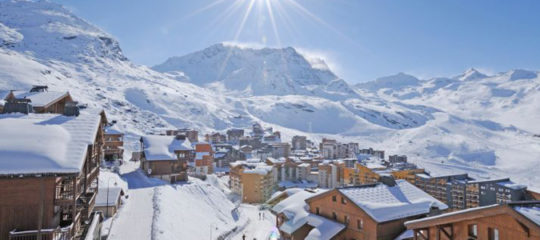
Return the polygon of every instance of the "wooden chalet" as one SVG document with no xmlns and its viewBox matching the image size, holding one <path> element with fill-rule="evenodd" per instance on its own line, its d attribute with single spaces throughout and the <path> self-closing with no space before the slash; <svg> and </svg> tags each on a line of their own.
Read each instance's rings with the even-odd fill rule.
<svg viewBox="0 0 540 240">
<path fill-rule="evenodd" d="M 142 136 L 140 140 L 142 150 L 141 163 L 141 168 L 147 175 L 171 182 L 186 181 L 188 178 L 187 174 L 188 162 L 192 162 L 194 157 L 194 150 L 191 145 L 191 143 L 187 137 L 183 135 L 172 136 L 152 135 Z"/>
<path fill-rule="evenodd" d="M 309 206 L 310 213 L 316 215 L 344 224 L 346 228 L 331 239 L 384 240 L 392 240 L 405 230 L 404 222 L 437 213 L 448 208 L 445 204 L 430 196 L 405 180 L 395 180 L 391 179 L 380 183 L 351 187 L 337 188 L 307 199 L 305 200 Z"/>
<path fill-rule="evenodd" d="M 433 240 L 437 239 L 446 240 L 456 240 L 460 239 L 475 240 L 502 240 L 506 239 L 510 240 L 536 240 L 540 239 L 540 201 L 524 201 L 498 205 L 497 204 L 452 212 L 436 216 L 406 222 L 405 224 L 408 229 L 413 231 L 412 239 L 417 240 Z"/>
<path fill-rule="evenodd" d="M 61 239 L 71 239 L 83 237 L 91 220 L 100 218 L 90 217 L 93 211 L 98 189 L 99 166 L 102 153 L 103 139 L 103 127 L 107 121 L 104 112 L 96 112 L 86 111 L 77 116 L 64 116 L 56 114 L 0 115 L 0 131 L 3 135 L 0 139 L 0 239 L 19 240 L 27 240 L 40 239 L 44 240 Z"/>
<path fill-rule="evenodd" d="M 32 107 L 34 113 L 56 113 L 63 114 L 65 109 L 66 104 L 73 101 L 72 96 L 68 92 L 48 91 L 48 86 L 35 86 L 29 91 L 12 91 L 4 96 L 4 101 L 9 102 L 14 101 L 18 99 L 25 99 L 29 100 Z"/>
</svg>

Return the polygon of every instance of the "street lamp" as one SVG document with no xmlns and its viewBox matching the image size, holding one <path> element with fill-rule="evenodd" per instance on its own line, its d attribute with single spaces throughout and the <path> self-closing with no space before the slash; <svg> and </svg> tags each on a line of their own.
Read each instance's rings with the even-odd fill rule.
<svg viewBox="0 0 540 240">
<path fill-rule="evenodd" d="M 110 188 L 109 186 L 110 184 L 110 180 L 114 178 L 113 177 L 109 177 L 107 183 L 107 190 L 106 205 L 107 209 L 106 207 L 106 217 L 110 216 L 109 215 L 109 207 L 110 209 L 109 202 L 109 192 Z M 115 186 L 117 186 L 117 182 L 115 180 L 114 185 Z"/>
</svg>

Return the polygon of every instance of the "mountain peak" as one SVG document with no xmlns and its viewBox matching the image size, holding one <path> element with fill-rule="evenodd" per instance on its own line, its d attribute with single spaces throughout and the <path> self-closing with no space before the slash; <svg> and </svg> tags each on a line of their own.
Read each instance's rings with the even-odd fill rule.
<svg viewBox="0 0 540 240">
<path fill-rule="evenodd" d="M 476 69 L 474 68 L 469 68 L 462 74 L 457 76 L 456 79 L 458 79 L 461 81 L 468 81 L 485 78 L 488 77 L 488 76 L 482 73 Z"/>
<path fill-rule="evenodd" d="M 192 83 L 202 86 L 217 86 L 213 83 L 220 82 L 222 86 L 229 90 L 244 92 L 249 92 L 254 95 L 268 95 L 313 94 L 314 86 L 323 89 L 334 80 L 339 79 L 329 68 L 323 59 L 302 54 L 293 47 L 277 48 L 261 47 L 229 43 L 218 43 L 207 48 L 181 57 L 172 57 L 163 63 L 153 67 L 154 70 L 162 72 L 181 71 L 190 77 Z"/>
</svg>

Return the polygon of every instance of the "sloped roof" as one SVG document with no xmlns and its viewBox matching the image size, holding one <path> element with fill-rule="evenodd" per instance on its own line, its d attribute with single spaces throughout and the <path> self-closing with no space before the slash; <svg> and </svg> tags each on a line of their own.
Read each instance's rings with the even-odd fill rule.
<svg viewBox="0 0 540 240">
<path fill-rule="evenodd" d="M 177 160 L 177 155 L 176 157 L 175 151 L 182 151 L 193 150 L 190 142 L 187 138 L 184 140 L 178 139 L 173 136 L 152 135 L 148 135 L 142 137 L 144 147 L 144 151 L 146 160 L 152 161 L 161 160 Z"/>
<path fill-rule="evenodd" d="M 540 203 L 539 205 L 533 206 L 517 206 L 513 207 L 513 209 L 536 224 L 536 225 L 540 226 Z"/>
<path fill-rule="evenodd" d="M 339 191 L 369 215 L 377 222 L 383 222 L 424 214 L 429 213 L 432 207 L 436 207 L 442 210 L 448 208 L 448 206 L 408 182 L 404 180 L 396 180 L 396 185 L 391 187 L 384 184 L 378 184 L 371 186 L 350 187 L 337 189 Z"/>
<path fill-rule="evenodd" d="M 76 173 L 80 172 L 85 160 L 89 144 L 93 144 L 98 132 L 101 120 L 101 115 L 87 111 L 81 111 L 80 115 L 76 117 L 70 117 L 57 114 L 0 114 L 0 133 L 2 133 L 2 137 L 0 137 L 0 175 L 23 174 L 68 173 Z"/>
<path fill-rule="evenodd" d="M 116 205 L 116 202 L 120 196 L 122 192 L 122 188 L 118 187 L 112 187 L 110 188 L 100 188 L 100 189 L 96 197 L 95 206 L 100 207 L 112 206 Z M 107 197 L 107 192 L 108 194 L 108 200 Z"/>
<path fill-rule="evenodd" d="M 293 194 L 287 198 L 275 205 L 271 210 L 279 214 L 282 213 L 287 217 L 287 221 L 280 226 L 280 230 L 289 234 L 293 233 L 308 222 L 309 208 L 305 200 L 316 195 L 317 193 L 310 192 L 306 191 L 300 191 Z"/>
<path fill-rule="evenodd" d="M 57 92 L 53 91 L 37 92 L 18 91 L 14 91 L 14 96 L 17 98 L 23 98 L 30 99 L 33 107 L 44 107 L 70 94 L 67 92 Z"/>
<path fill-rule="evenodd" d="M 313 214 L 309 214 L 307 224 L 313 227 L 308 234 L 305 239 L 308 240 L 330 240 L 344 229 L 345 229 L 345 225 L 317 215 Z"/>
</svg>

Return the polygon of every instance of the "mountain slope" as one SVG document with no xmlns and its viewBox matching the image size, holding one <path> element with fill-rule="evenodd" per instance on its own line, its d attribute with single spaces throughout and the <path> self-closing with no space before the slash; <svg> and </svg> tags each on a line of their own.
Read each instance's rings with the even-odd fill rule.
<svg viewBox="0 0 540 240">
<path fill-rule="evenodd" d="M 168 128 L 193 127 L 205 132 L 233 127 L 248 127 L 254 120 L 282 131 L 284 141 L 296 134 L 306 135 L 317 142 L 323 137 L 337 138 L 342 141 L 357 141 L 364 147 L 384 148 L 388 154 L 407 154 L 411 160 L 436 172 L 468 171 L 479 177 L 510 176 L 524 183 L 538 185 L 539 177 L 522 171 L 536 167 L 540 154 L 540 141 L 532 135 L 540 131 L 535 119 L 539 119 L 540 88 L 537 72 L 517 70 L 492 76 L 471 79 L 439 78 L 424 80 L 402 74 L 373 83 L 353 89 L 319 62 L 315 65 L 293 49 L 246 49 L 220 44 L 179 59 L 185 68 L 161 68 L 175 71 L 163 73 L 130 62 L 121 51 L 120 45 L 113 37 L 74 15 L 57 4 L 46 2 L 9 1 L 0 3 L 0 89 L 27 89 L 33 84 L 48 84 L 51 90 L 67 90 L 77 100 L 90 106 L 105 108 L 110 120 L 117 120 L 120 129 L 127 132 L 129 136 L 158 131 Z M 220 78 L 219 67 L 230 51 L 231 55 Z"/>
</svg>

